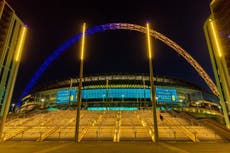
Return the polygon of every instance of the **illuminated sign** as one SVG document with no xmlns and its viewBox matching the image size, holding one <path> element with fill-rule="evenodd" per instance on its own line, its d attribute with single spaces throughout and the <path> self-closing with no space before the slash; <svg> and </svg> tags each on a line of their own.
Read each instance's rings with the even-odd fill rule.
<svg viewBox="0 0 230 153">
<path fill-rule="evenodd" d="M 156 97 L 158 102 L 178 102 L 178 100 L 177 93 L 175 89 L 161 88 L 156 88 Z"/>
<path fill-rule="evenodd" d="M 95 111 L 98 110 L 98 111 L 105 110 L 115 110 L 113 111 L 122 110 L 138 110 L 138 108 L 136 107 L 88 107 L 87 110 Z"/>
<path fill-rule="evenodd" d="M 102 100 L 106 98 L 116 98 L 121 99 L 140 98 L 145 99 L 143 98 L 150 99 L 150 90 L 148 87 L 147 89 L 141 88 L 132 89 L 128 88 L 113 88 L 111 89 L 83 89 L 82 92 L 82 99 L 86 100 L 89 99 L 100 99 Z M 178 102 L 178 100 L 177 93 L 175 89 L 163 88 L 156 88 L 156 93 L 157 101 L 160 102 Z M 59 104 L 71 102 L 75 102 L 76 100 L 76 89 L 70 89 L 72 90 L 66 89 L 62 90 L 58 90 L 57 92 L 57 96 L 56 103 Z"/>
<path fill-rule="evenodd" d="M 111 89 L 83 89 L 82 92 L 82 98 L 85 99 L 101 99 L 106 98 L 106 94 L 108 97 L 109 98 L 117 98 L 121 99 L 130 98 L 150 98 L 150 90 L 148 89 L 138 88 L 134 89 L 124 88 L 113 88 Z"/>
<path fill-rule="evenodd" d="M 76 89 L 70 89 L 72 90 L 65 89 L 67 90 L 58 90 L 57 93 L 56 103 L 59 104 L 71 102 L 75 102 L 76 100 Z"/>
</svg>

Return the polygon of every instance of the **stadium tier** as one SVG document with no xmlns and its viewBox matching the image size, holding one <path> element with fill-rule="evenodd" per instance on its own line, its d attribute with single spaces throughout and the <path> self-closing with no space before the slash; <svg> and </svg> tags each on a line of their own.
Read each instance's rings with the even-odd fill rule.
<svg viewBox="0 0 230 153">
<path fill-rule="evenodd" d="M 152 112 L 151 110 L 145 109 L 146 110 L 122 111 L 96 111 L 82 110 L 81 115 L 79 137 L 79 141 L 109 141 L 113 142 L 128 141 L 145 141 L 154 142 L 154 136 Z M 9 119 L 4 130 L 4 141 L 9 141 L 11 140 L 16 141 L 20 140 L 29 141 L 74 141 L 74 137 L 76 112 L 75 110 L 57 110 L 48 112 L 29 114 L 12 119 Z M 229 141 L 230 136 L 230 132 L 214 124 L 212 120 L 209 119 L 197 120 L 182 113 L 170 112 L 163 112 L 157 111 L 159 138 L 162 141 L 183 141 L 191 142 L 218 141 L 225 142 Z"/>
</svg>

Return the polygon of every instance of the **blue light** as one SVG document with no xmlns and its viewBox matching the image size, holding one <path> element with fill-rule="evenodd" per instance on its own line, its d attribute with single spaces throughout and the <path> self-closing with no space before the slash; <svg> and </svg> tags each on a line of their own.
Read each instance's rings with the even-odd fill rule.
<svg viewBox="0 0 230 153">
<path fill-rule="evenodd" d="M 55 50 L 53 52 L 41 65 L 32 77 L 32 78 L 27 85 L 20 96 L 17 105 L 20 106 L 22 105 L 21 99 L 29 93 L 36 83 L 37 81 L 43 73 L 54 60 L 59 56 L 68 48 L 81 38 L 82 34 L 83 33 L 79 33 L 74 36 L 66 41 L 65 43 Z M 103 26 L 105 25 L 99 25 L 101 26 L 96 26 L 87 30 L 86 33 L 87 35 L 91 35 L 98 32 L 104 31 Z M 109 30 L 108 28 L 107 30 Z"/>
<path fill-rule="evenodd" d="M 175 89 L 161 88 L 156 88 L 156 93 L 157 101 L 160 102 L 178 102 L 178 100 L 177 93 Z"/>
<path fill-rule="evenodd" d="M 150 98 L 150 91 L 149 89 L 135 88 L 137 89 L 123 88 L 114 88 L 112 89 L 86 89 L 82 90 L 82 99 L 101 99 L 105 98 L 106 95 L 108 95 L 107 99 L 108 98 L 115 98 L 119 99 L 124 98 Z"/>
<path fill-rule="evenodd" d="M 138 108 L 136 107 L 89 107 L 86 109 L 92 111 L 96 111 L 111 110 L 116 111 L 120 110 L 124 111 L 128 110 L 131 111 L 138 110 Z"/>
<path fill-rule="evenodd" d="M 58 57 L 68 48 L 81 38 L 82 34 L 83 33 L 79 33 L 74 36 L 66 41 L 65 43 L 55 50 L 54 51 L 41 65 L 38 69 L 34 74 L 31 79 L 22 93 L 19 98 L 19 100 L 17 104 L 19 106 L 21 106 L 21 99 L 27 95 L 31 90 L 33 88 L 37 81 L 44 72 L 53 61 Z M 117 25 L 121 23 L 108 23 L 110 24 L 106 24 L 93 27 L 94 28 L 87 29 L 86 34 L 87 36 L 95 33 L 104 31 L 108 30 L 112 30 L 121 29 L 123 28 Z M 113 92 L 112 91 L 112 95 L 110 95 L 111 97 L 115 96 Z M 119 96 L 120 98 L 120 95 Z"/>
<path fill-rule="evenodd" d="M 82 92 L 82 96 L 81 94 L 82 99 L 88 101 L 86 100 L 94 99 L 101 100 L 105 98 L 118 99 L 123 99 L 121 100 L 130 99 L 142 99 L 147 98 L 145 99 L 150 99 L 150 89 L 136 88 L 113 88 L 111 89 L 83 89 Z M 177 93 L 175 89 L 163 88 L 156 88 L 156 93 L 157 101 L 160 102 L 178 102 L 178 100 Z M 76 102 L 76 89 L 70 89 L 72 90 L 66 89 L 64 90 L 58 90 L 56 96 L 56 103 L 59 104 L 70 102 Z M 105 96 L 107 95 L 108 97 Z"/>
<path fill-rule="evenodd" d="M 58 90 L 56 96 L 56 103 L 59 104 L 71 102 L 76 102 L 76 89 L 73 89 L 69 90 Z"/>
</svg>

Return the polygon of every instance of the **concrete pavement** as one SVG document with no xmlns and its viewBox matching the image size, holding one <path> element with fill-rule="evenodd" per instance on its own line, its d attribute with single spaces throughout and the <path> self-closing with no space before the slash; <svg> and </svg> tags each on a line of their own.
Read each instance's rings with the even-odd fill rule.
<svg viewBox="0 0 230 153">
<path fill-rule="evenodd" d="M 0 143 L 0 152 L 3 153 L 75 153 L 73 152 L 82 153 L 230 153 L 230 143 L 181 143 L 165 143 L 161 142 L 157 144 L 148 142 L 122 142 L 118 143 L 106 142 L 84 142 L 77 144 L 73 142 L 28 142 L 20 141 L 16 142 L 10 141 L 12 142 L 8 142 Z"/>
</svg>

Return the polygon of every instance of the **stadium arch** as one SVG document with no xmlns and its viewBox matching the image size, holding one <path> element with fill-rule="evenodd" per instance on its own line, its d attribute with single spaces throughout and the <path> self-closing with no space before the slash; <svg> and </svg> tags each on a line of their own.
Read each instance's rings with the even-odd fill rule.
<svg viewBox="0 0 230 153">
<path fill-rule="evenodd" d="M 215 84 L 210 77 L 197 61 L 185 50 L 176 43 L 164 35 L 152 29 L 151 28 L 150 33 L 151 37 L 153 37 L 161 41 L 170 47 L 177 53 L 183 57 L 197 72 L 205 82 L 213 93 L 217 96 L 219 96 L 219 93 Z M 29 82 L 19 98 L 18 104 L 20 107 L 21 103 L 21 99 L 29 93 L 35 84 L 42 74 L 55 59 L 59 56 L 68 48 L 81 38 L 82 34 L 83 33 L 79 33 L 68 40 L 62 45 L 58 48 L 43 62 L 39 68 L 35 73 L 32 78 Z M 110 23 L 106 24 L 97 26 L 87 29 L 86 34 L 87 36 L 91 35 L 95 33 L 112 30 L 128 30 L 135 31 L 143 33 L 146 33 L 147 31 L 146 27 L 139 25 L 127 23 Z"/>
</svg>

